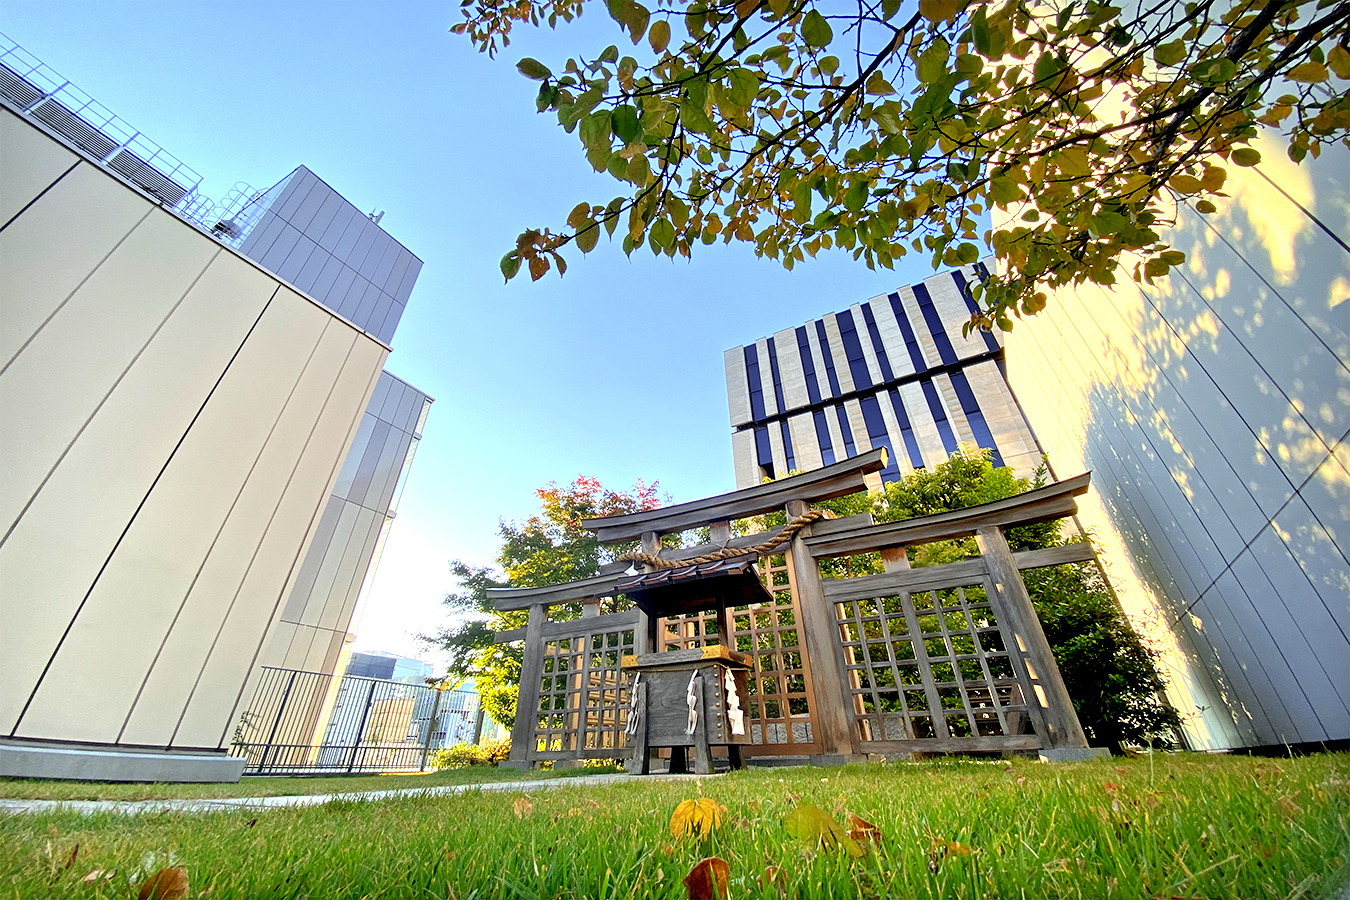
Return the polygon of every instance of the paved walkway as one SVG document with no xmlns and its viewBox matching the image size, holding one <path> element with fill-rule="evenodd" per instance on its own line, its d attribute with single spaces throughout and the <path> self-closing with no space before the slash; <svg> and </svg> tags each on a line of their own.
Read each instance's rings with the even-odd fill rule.
<svg viewBox="0 0 1350 900">
<path fill-rule="evenodd" d="M 169 799 L 132 801 L 110 800 L 76 800 L 0 799 L 0 813 L 14 814 L 71 811 L 87 814 L 110 812 L 132 815 L 167 811 L 204 812 L 237 809 L 264 809 L 324 805 L 336 800 L 353 801 L 373 801 L 402 798 L 453 795 L 473 791 L 496 792 L 527 792 L 568 787 L 608 785 L 632 780 L 622 773 L 597 775 L 389 790 L 300 795 L 202 799 Z M 645 775 L 643 782 L 717 777 L 688 774 Z"/>
</svg>

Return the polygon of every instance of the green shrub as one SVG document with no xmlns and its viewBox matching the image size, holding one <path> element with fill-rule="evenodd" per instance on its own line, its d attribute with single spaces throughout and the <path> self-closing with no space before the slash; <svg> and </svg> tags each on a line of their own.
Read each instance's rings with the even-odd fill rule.
<svg viewBox="0 0 1350 900">
<path fill-rule="evenodd" d="M 437 770 L 463 768 L 474 766 L 495 766 L 510 756 L 510 740 L 508 736 L 499 739 L 479 744 L 460 743 L 448 748 L 436 750 L 429 757 L 430 764 Z"/>
</svg>

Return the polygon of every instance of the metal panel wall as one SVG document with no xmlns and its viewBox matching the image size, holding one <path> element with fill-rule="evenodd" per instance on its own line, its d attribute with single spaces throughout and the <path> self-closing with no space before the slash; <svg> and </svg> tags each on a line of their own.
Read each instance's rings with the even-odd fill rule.
<svg viewBox="0 0 1350 900">
<path fill-rule="evenodd" d="M 266 194 L 265 207 L 239 245 L 240 252 L 386 344 L 391 341 L 423 263 L 362 212 L 302 165 Z"/>
<path fill-rule="evenodd" d="M 224 745 L 245 680 L 298 563 L 388 350 L 85 160 L 70 167 L 72 151 L 28 122 L 0 110 L 0 140 L 7 169 L 17 153 L 24 178 L 0 178 L 0 208 L 22 210 L 0 226 L 0 308 L 5 358 L 0 373 L 0 449 L 7 471 L 0 488 L 0 685 L 0 738 L 217 750 Z"/>
<path fill-rule="evenodd" d="M 385 371 L 381 373 L 320 519 L 315 535 L 258 666 L 287 667 L 332 674 L 379 563 L 379 552 L 395 514 L 398 496 L 414 457 L 431 398 Z"/>
<path fill-rule="evenodd" d="M 1183 206 L 1170 240 L 1189 255 L 1186 265 L 1145 291 L 1128 282 L 1109 291 L 1093 288 L 1057 293 L 1044 313 L 1024 322 L 1009 339 L 1008 377 L 1059 466 L 1094 470 L 1094 486 L 1081 516 L 1097 533 L 1132 618 L 1169 651 L 1174 703 L 1189 718 L 1191 738 L 1201 747 L 1259 746 L 1350 738 L 1350 427 L 1350 254 L 1345 212 L 1350 206 L 1350 155 L 1341 147 L 1295 167 L 1272 138 L 1261 143 L 1264 161 L 1258 170 L 1230 170 L 1230 198 L 1210 217 Z"/>
<path fill-rule="evenodd" d="M 992 450 L 996 464 L 1011 466 L 1019 476 L 1031 475 L 1040 463 L 1040 450 L 997 366 L 1003 350 L 996 337 L 978 332 L 961 334 L 974 309 L 967 285 L 985 271 L 977 265 L 946 273 L 805 324 L 724 354 L 738 488 L 750 487 L 766 475 L 783 475 L 790 460 L 798 471 L 814 468 L 880 445 L 888 446 L 891 464 L 882 477 L 891 481 L 912 468 L 936 465 L 964 445 Z"/>
</svg>

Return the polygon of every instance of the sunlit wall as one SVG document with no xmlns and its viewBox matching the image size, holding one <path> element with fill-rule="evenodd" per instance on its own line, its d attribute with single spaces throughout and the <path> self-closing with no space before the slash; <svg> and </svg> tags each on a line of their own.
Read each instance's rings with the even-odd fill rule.
<svg viewBox="0 0 1350 900">
<path fill-rule="evenodd" d="M 1229 198 L 1209 217 L 1183 205 L 1168 238 L 1189 260 L 1169 277 L 1142 288 L 1127 280 L 1109 290 L 1091 286 L 1056 293 L 1043 313 L 1019 323 L 1006 340 L 1008 378 L 1058 472 L 1093 471 L 1093 491 L 1082 503 L 1082 520 L 1095 531 L 1115 585 L 1136 626 L 1166 654 L 1172 701 L 1186 719 L 1192 745 L 1210 749 L 1350 739 L 1350 446 L 1350 155 L 1341 148 L 1296 167 L 1273 138 L 1259 145 L 1265 159 L 1258 169 L 1230 169 Z"/>
</svg>

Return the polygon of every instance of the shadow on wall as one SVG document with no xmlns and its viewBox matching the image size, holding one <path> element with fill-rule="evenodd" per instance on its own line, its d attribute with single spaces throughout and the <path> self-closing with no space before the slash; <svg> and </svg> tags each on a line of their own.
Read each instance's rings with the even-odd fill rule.
<svg viewBox="0 0 1350 900">
<path fill-rule="evenodd" d="M 1169 237 L 1188 262 L 1138 297 L 1128 286 L 1107 296 L 1134 335 L 1133 346 L 1111 346 L 1113 379 L 1094 384 L 1089 393 L 1085 454 L 1099 492 L 1142 574 L 1153 582 L 1168 617 L 1183 630 L 1234 722 L 1245 742 L 1258 744 L 1346 738 L 1350 729 L 1350 484 L 1350 163 L 1343 149 L 1295 167 L 1273 140 L 1262 143 L 1262 172 L 1230 169 L 1229 201 L 1207 218 L 1185 207 Z"/>
</svg>

